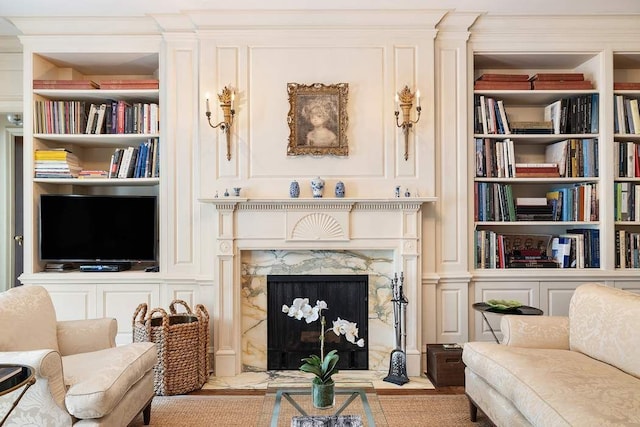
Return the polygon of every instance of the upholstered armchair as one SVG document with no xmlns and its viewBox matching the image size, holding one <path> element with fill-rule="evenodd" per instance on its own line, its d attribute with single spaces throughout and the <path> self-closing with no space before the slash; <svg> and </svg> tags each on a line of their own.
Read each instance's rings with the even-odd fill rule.
<svg viewBox="0 0 640 427">
<path fill-rule="evenodd" d="M 149 424 L 151 401 L 154 395 L 153 382 L 153 367 L 158 356 L 154 343 L 134 343 L 122 346 L 115 346 L 116 320 L 110 318 L 70 321 L 57 321 L 53 304 L 45 288 L 38 286 L 22 286 L 0 293 L 0 363 L 29 365 L 34 369 L 36 381 L 26 392 L 2 427 L 17 426 L 126 426 L 142 411 L 145 424 Z M 18 390 L 0 397 L 0 420 L 8 412 L 22 390 Z"/>
</svg>

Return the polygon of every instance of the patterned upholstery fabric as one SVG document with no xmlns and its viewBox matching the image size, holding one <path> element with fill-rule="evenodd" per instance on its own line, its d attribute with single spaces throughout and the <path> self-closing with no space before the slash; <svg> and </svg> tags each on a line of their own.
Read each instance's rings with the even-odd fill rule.
<svg viewBox="0 0 640 427">
<path fill-rule="evenodd" d="M 519 347 L 559 349 L 569 350 L 569 320 L 567 317 L 551 316 L 528 316 L 506 315 L 501 317 L 501 330 L 503 334 L 502 344 Z"/>
<path fill-rule="evenodd" d="M 110 318 L 102 318 L 100 319 L 95 319 L 64 321 L 59 321 L 57 325 L 57 335 L 60 352 L 63 356 L 80 353 L 91 352 L 111 347 L 115 347 L 115 339 L 117 332 L 117 323 L 116 319 Z"/>
<path fill-rule="evenodd" d="M 47 292 L 44 288 L 37 286 L 29 288 L 23 286 L 11 289 L 5 292 L 0 293 L 0 335 L 0 351 L 14 351 L 46 349 L 58 350 L 56 316 L 53 304 Z"/>
<path fill-rule="evenodd" d="M 68 411 L 78 418 L 99 418 L 110 413 L 119 402 L 124 394 L 149 371 L 149 366 L 153 366 L 156 361 L 156 349 L 148 343 L 133 343 L 129 345 L 88 353 L 82 353 L 68 356 L 63 359 L 65 382 L 68 388 L 65 400 Z"/>
<path fill-rule="evenodd" d="M 545 426 L 586 426 L 640 425 L 640 381 L 637 374 L 640 357 L 637 352 L 640 336 L 636 333 L 640 311 L 640 298 L 635 294 L 595 284 L 579 286 L 572 299 L 569 318 L 529 316 L 503 316 L 501 327 L 504 334 L 503 343 L 473 342 L 464 345 L 463 360 L 466 365 L 466 392 L 472 401 L 499 426 L 524 425 Z M 601 342 L 614 347 L 603 349 Z"/>
<path fill-rule="evenodd" d="M 155 343 L 137 343 L 115 348 L 116 319 L 98 319 L 56 322 L 54 307 L 46 290 L 38 286 L 22 286 L 0 294 L 0 363 L 29 365 L 34 368 L 36 383 L 30 387 L 2 427 L 29 426 L 41 426 L 52 427 L 77 425 L 82 426 L 126 426 L 144 407 L 154 395 L 152 369 L 157 359 Z M 24 388 L 0 397 L 0 415 L 5 415 Z"/>
<path fill-rule="evenodd" d="M 596 284 L 588 284 L 579 287 L 575 292 L 571 300 L 569 312 L 570 322 L 570 344 L 572 350 L 581 352 L 591 357 L 613 365 L 640 379 L 640 295 Z"/>
</svg>

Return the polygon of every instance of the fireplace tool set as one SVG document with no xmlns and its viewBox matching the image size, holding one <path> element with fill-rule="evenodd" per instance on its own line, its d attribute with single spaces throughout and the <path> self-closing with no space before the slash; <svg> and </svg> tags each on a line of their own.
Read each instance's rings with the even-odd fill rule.
<svg viewBox="0 0 640 427">
<path fill-rule="evenodd" d="M 406 362 L 406 309 L 408 301 L 404 294 L 403 288 L 404 278 L 402 271 L 400 274 L 400 282 L 398 285 L 398 276 L 394 273 L 394 277 L 391 281 L 392 294 L 393 298 L 391 301 L 393 304 L 396 348 L 391 352 L 390 359 L 390 364 L 388 376 L 384 378 L 384 381 L 400 385 L 406 384 L 409 380 L 407 375 Z"/>
</svg>

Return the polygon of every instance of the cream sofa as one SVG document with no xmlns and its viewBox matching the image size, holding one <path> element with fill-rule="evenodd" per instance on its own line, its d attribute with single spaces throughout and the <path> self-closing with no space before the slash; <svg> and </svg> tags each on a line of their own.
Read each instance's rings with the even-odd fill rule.
<svg viewBox="0 0 640 427">
<path fill-rule="evenodd" d="M 157 359 L 156 346 L 152 343 L 136 343 L 115 347 L 116 320 L 108 318 L 72 321 L 57 321 L 54 307 L 47 291 L 40 286 L 23 286 L 0 293 L 0 364 L 22 364 L 34 367 L 36 382 L 26 392 L 2 427 L 19 426 L 97 426 L 126 427 L 143 409 L 145 425 L 149 423 L 151 402 L 154 395 L 153 384 L 153 367 Z M 0 396 L 0 419 L 6 415 L 22 389 Z"/>
<path fill-rule="evenodd" d="M 568 317 L 530 316 L 504 315 L 501 320 L 503 343 L 471 342 L 464 345 L 463 360 L 465 364 L 465 390 L 470 402 L 471 418 L 475 422 L 477 408 L 481 410 L 498 426 L 587 426 L 640 425 L 640 295 L 596 284 L 584 284 L 577 288 L 571 300 Z"/>
</svg>

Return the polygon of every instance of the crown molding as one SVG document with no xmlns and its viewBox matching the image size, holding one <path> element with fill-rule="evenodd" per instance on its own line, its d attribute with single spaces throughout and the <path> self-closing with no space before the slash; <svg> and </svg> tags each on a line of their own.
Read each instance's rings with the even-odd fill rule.
<svg viewBox="0 0 640 427">
<path fill-rule="evenodd" d="M 121 35 L 125 34 L 140 35 L 160 34 L 161 30 L 156 20 L 149 16 L 141 17 L 124 16 L 120 17 L 48 17 L 39 16 L 37 17 L 7 17 L 6 19 L 10 22 L 19 30 L 22 35 L 85 35 L 89 34 L 94 35 Z"/>
</svg>

